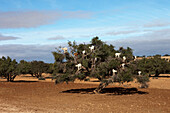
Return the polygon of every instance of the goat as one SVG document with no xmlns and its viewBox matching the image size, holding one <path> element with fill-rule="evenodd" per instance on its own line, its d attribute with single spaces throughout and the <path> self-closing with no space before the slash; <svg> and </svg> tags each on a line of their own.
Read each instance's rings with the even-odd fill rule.
<svg viewBox="0 0 170 113">
<path fill-rule="evenodd" d="M 92 51 L 91 52 L 95 49 L 93 45 L 90 47 L 88 48 Z"/>
<path fill-rule="evenodd" d="M 77 67 L 78 67 L 78 71 L 82 68 L 82 64 L 80 63 L 74 66 Z"/>
<path fill-rule="evenodd" d="M 138 71 L 138 75 L 141 75 L 142 72 L 140 71 Z"/>
<path fill-rule="evenodd" d="M 125 69 L 125 63 L 124 63 L 120 65 L 123 67 L 121 68 Z"/>
<path fill-rule="evenodd" d="M 95 63 L 97 60 L 97 58 L 95 58 Z"/>
<path fill-rule="evenodd" d="M 120 58 L 121 53 L 115 53 L 115 57 Z"/>
<path fill-rule="evenodd" d="M 123 62 L 127 61 L 126 60 L 126 57 L 124 55 L 123 57 Z"/>
<path fill-rule="evenodd" d="M 137 56 L 134 56 L 134 61 L 138 60 L 137 59 Z"/>
<path fill-rule="evenodd" d="M 115 74 L 116 72 L 117 74 L 117 70 L 113 69 L 112 70 L 114 76 Z"/>
<path fill-rule="evenodd" d="M 85 50 L 82 51 L 83 55 L 87 52 Z"/>
</svg>

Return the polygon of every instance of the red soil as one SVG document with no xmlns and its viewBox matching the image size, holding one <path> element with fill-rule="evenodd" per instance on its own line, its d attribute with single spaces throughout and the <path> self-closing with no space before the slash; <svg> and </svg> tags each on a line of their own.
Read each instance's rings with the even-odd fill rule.
<svg viewBox="0 0 170 113">
<path fill-rule="evenodd" d="M 133 89 L 127 88 L 117 88 L 110 86 L 105 89 L 103 94 L 92 94 L 92 89 L 98 86 L 95 84 L 84 84 L 80 83 L 60 84 L 56 85 L 52 82 L 27 82 L 22 81 L 16 82 L 11 83 L 5 82 L 0 82 L 0 112 L 37 112 L 42 113 L 40 112 L 59 113 L 65 112 L 82 113 L 107 113 L 111 112 L 118 113 L 123 113 L 127 112 L 134 113 L 162 113 L 160 112 L 169 113 L 170 111 L 170 89 L 162 89 L 154 88 L 142 89 L 138 89 L 138 92 L 134 87 Z M 170 78 L 169 81 L 170 84 Z"/>
</svg>

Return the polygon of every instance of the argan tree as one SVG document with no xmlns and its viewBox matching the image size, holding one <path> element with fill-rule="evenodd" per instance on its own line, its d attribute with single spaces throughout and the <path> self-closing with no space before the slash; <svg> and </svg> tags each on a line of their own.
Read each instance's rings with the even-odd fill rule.
<svg viewBox="0 0 170 113">
<path fill-rule="evenodd" d="M 136 62 L 137 70 L 140 70 L 144 73 L 143 74 L 150 76 L 151 75 L 156 75 L 154 76 L 158 77 L 160 73 L 161 74 L 169 73 L 169 66 L 170 62 L 168 62 L 164 59 L 163 58 L 162 60 L 160 55 L 155 55 L 155 56 L 148 58 L 144 58 L 140 60 L 139 60 Z"/>
<path fill-rule="evenodd" d="M 29 62 L 22 60 L 21 60 L 17 67 L 17 69 L 20 75 L 21 74 L 30 74 L 34 77 L 37 77 L 38 78 L 42 76 L 42 73 L 51 73 L 51 75 L 53 71 L 52 69 L 53 65 L 51 64 L 45 63 L 42 61 L 33 61 Z"/>
<path fill-rule="evenodd" d="M 46 63 L 45 63 L 42 61 L 34 61 L 30 62 L 30 68 L 31 68 L 29 73 L 33 76 L 37 77 L 38 78 L 42 76 L 42 73 L 47 73 L 49 71 L 50 65 Z"/>
<path fill-rule="evenodd" d="M 32 74 L 31 67 L 31 63 L 23 60 L 21 60 L 17 67 L 17 69 L 20 75 L 21 74 Z"/>
<path fill-rule="evenodd" d="M 133 81 L 135 77 L 141 80 L 143 81 L 139 83 L 144 83 L 148 81 L 148 78 L 144 79 L 140 79 L 146 77 L 142 75 L 138 76 L 135 69 L 133 57 L 133 53 L 131 48 L 127 47 L 127 49 L 122 48 L 121 46 L 119 50 L 115 50 L 113 45 L 109 45 L 100 40 L 99 39 L 98 37 L 94 37 L 91 41 L 91 43 L 89 44 L 81 44 L 77 45 L 76 42 L 68 42 L 68 48 L 61 48 L 61 47 L 56 51 L 58 52 L 53 52 L 53 53 L 55 60 L 54 66 L 55 70 L 54 69 L 54 74 L 56 77 L 56 83 L 64 82 L 73 81 L 76 79 L 83 80 L 87 79 L 87 77 L 97 78 L 100 82 L 99 86 L 94 90 L 94 93 L 98 93 L 102 92 L 102 89 L 109 85 L 111 83 L 117 82 L 121 83 Z M 115 53 L 119 54 L 118 55 L 117 57 Z"/>
<path fill-rule="evenodd" d="M 15 59 L 13 60 L 9 57 L 5 58 L 4 55 L 1 59 L 0 57 L 0 76 L 5 77 L 6 78 L 8 82 L 12 82 L 18 74 L 17 67 L 18 64 Z"/>
</svg>

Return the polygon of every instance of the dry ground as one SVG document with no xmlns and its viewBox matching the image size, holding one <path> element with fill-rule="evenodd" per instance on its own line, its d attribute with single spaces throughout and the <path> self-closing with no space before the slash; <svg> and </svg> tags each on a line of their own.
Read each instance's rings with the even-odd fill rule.
<svg viewBox="0 0 170 113">
<path fill-rule="evenodd" d="M 125 112 L 132 113 L 170 113 L 170 78 L 152 79 L 150 83 L 150 88 L 146 89 L 137 89 L 132 87 L 135 86 L 134 83 L 131 83 L 131 87 L 123 87 L 118 85 L 112 85 L 107 87 L 103 92 L 103 94 L 92 94 L 92 90 L 97 86 L 98 82 L 87 82 L 83 83 L 76 81 L 76 83 L 64 84 L 66 83 L 56 85 L 49 79 L 43 82 L 37 80 L 37 79 L 28 76 L 16 77 L 16 82 L 10 83 L 1 80 L 0 85 L 0 112 L 32 112 L 36 112 L 40 113 L 44 112 L 51 113 L 67 113 L 65 112 L 74 113 L 107 113 L 111 112 L 116 113 L 127 113 Z"/>
</svg>

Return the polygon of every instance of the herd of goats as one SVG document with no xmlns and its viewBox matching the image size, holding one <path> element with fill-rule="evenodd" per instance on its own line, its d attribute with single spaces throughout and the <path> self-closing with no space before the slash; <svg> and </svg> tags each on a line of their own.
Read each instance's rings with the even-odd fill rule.
<svg viewBox="0 0 170 113">
<path fill-rule="evenodd" d="M 126 59 L 126 58 L 124 55 L 123 58 L 122 62 L 125 62 L 121 64 L 122 69 L 124 69 L 126 64 L 125 65 Z M 78 71 L 82 69 L 82 64 L 80 63 L 76 65 L 75 65 L 78 69 Z M 93 45 L 89 47 L 89 48 L 92 53 L 95 49 L 95 45 L 94 47 Z M 116 58 L 120 58 L 121 54 L 122 53 L 115 53 L 115 56 Z M 63 53 L 67 53 L 68 48 L 64 47 L 65 48 L 60 48 L 65 52 Z M 113 77 L 117 72 L 117 70 L 113 69 L 112 68 Z M 85 55 L 86 51 L 84 50 L 83 49 L 82 54 Z M 134 61 L 138 60 L 137 59 L 137 56 L 134 56 Z M 138 71 L 138 75 L 141 75 L 142 72 L 140 71 Z M 97 58 L 95 58 L 95 61 L 97 61 Z M 78 54 L 74 54 L 75 56 Z"/>
</svg>

